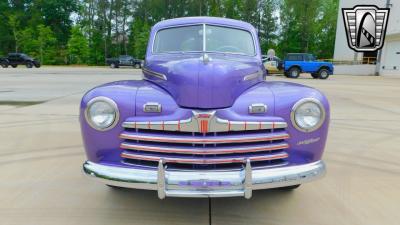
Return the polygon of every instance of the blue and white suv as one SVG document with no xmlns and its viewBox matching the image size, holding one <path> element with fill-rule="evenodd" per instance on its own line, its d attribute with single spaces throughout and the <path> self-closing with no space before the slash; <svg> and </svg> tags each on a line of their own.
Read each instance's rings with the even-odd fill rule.
<svg viewBox="0 0 400 225">
<path fill-rule="evenodd" d="M 333 63 L 317 61 L 314 55 L 306 53 L 290 53 L 285 57 L 284 64 L 284 71 L 285 75 L 289 78 L 298 78 L 301 73 L 310 73 L 313 78 L 318 79 L 326 79 L 333 74 L 334 69 L 333 68 Z"/>
</svg>

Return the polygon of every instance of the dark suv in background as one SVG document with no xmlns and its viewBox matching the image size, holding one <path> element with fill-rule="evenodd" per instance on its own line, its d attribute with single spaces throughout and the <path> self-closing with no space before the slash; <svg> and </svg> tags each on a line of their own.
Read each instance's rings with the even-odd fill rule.
<svg viewBox="0 0 400 225">
<path fill-rule="evenodd" d="M 31 68 L 35 66 L 37 68 L 39 68 L 41 66 L 40 62 L 25 54 L 21 53 L 9 53 L 7 57 L 5 58 L 0 58 L 0 64 L 3 68 L 7 68 L 9 66 L 15 68 L 19 65 L 24 65 L 28 68 Z"/>
<path fill-rule="evenodd" d="M 116 58 L 108 58 L 106 59 L 106 63 L 112 68 L 118 68 L 121 66 L 131 66 L 137 69 L 139 69 L 142 67 L 143 61 L 139 59 L 134 58 L 134 57 L 127 55 L 122 55 Z"/>
</svg>

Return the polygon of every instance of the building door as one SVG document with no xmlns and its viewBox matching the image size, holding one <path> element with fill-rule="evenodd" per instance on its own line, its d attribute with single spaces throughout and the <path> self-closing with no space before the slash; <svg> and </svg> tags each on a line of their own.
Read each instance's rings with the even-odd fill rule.
<svg viewBox="0 0 400 225">
<path fill-rule="evenodd" d="M 382 65 L 383 73 L 386 74 L 393 74 L 400 75 L 400 40 L 395 40 L 393 41 L 389 41 L 385 43 L 385 47 L 384 51 L 385 51 L 384 55 L 384 59 L 381 64 Z"/>
</svg>

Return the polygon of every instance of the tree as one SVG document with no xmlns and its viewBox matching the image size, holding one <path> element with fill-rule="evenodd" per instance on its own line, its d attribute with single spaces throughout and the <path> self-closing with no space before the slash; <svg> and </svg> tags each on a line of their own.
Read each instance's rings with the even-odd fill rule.
<svg viewBox="0 0 400 225">
<path fill-rule="evenodd" d="M 278 29 L 277 23 L 278 19 L 276 15 L 276 11 L 278 10 L 277 4 L 277 0 L 264 0 L 259 2 L 260 9 L 258 30 L 261 47 L 263 53 L 266 53 L 269 49 L 277 47 L 278 42 L 277 27 Z"/>
<path fill-rule="evenodd" d="M 25 52 L 39 58 L 46 64 L 87 63 L 93 65 L 103 65 L 107 57 L 128 53 L 140 58 L 144 57 L 151 26 L 160 21 L 171 18 L 193 16 L 213 16 L 224 17 L 241 20 L 251 23 L 258 31 L 261 48 L 264 54 L 269 48 L 274 48 L 279 56 L 289 52 L 308 52 L 315 53 L 318 57 L 330 58 L 333 54 L 338 8 L 338 0 L 63 0 L 0 0 L 0 31 L 0 55 L 13 51 Z M 78 29 L 72 25 L 77 24 Z"/>
<path fill-rule="evenodd" d="M 19 30 L 19 21 L 17 16 L 13 14 L 11 14 L 8 19 L 8 23 L 12 31 L 13 36 L 15 44 L 15 52 L 18 52 L 20 43 L 20 40 L 19 35 L 20 37 Z"/>
<path fill-rule="evenodd" d="M 19 39 L 21 43 L 20 45 L 21 51 L 35 58 L 39 56 L 38 49 L 39 49 L 39 45 L 35 34 L 35 29 L 29 27 L 19 32 Z"/>
<path fill-rule="evenodd" d="M 55 62 L 56 49 L 55 47 L 56 39 L 52 30 L 48 26 L 44 26 L 43 24 L 39 25 L 37 29 L 38 31 L 38 36 L 37 41 L 39 48 L 40 61 L 44 64 L 54 64 Z"/>
<path fill-rule="evenodd" d="M 338 0 L 326 0 L 322 2 L 320 9 L 321 14 L 318 17 L 316 39 L 315 47 L 313 50 L 313 52 L 322 58 L 332 58 L 333 56 L 335 42 L 336 32 L 337 20 L 338 4 Z"/>
<path fill-rule="evenodd" d="M 147 22 L 144 22 L 139 19 L 136 19 L 132 25 L 132 31 L 129 40 L 129 42 L 132 47 L 131 52 L 135 57 L 139 58 L 144 59 L 146 51 L 147 44 L 150 32 L 150 27 Z"/>
<path fill-rule="evenodd" d="M 81 30 L 79 26 L 73 26 L 71 30 L 71 36 L 68 42 L 68 51 L 70 62 L 71 63 L 75 63 L 79 64 L 86 63 L 89 53 L 88 42 L 86 38 L 81 31 Z"/>
</svg>

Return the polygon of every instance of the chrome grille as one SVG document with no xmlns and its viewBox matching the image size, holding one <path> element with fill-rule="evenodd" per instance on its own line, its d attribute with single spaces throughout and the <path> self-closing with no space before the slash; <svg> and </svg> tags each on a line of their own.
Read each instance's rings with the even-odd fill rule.
<svg viewBox="0 0 400 225">
<path fill-rule="evenodd" d="M 241 168 L 248 158 L 253 167 L 278 166 L 286 163 L 285 159 L 289 156 L 286 150 L 290 147 L 286 140 L 289 136 L 285 129 L 287 125 L 285 122 L 247 122 L 229 121 L 221 123 L 221 121 L 227 121 L 216 118 L 208 120 L 206 126 L 203 119 L 198 119 L 198 121 L 192 121 L 197 118 L 192 118 L 184 121 L 175 121 L 161 122 L 157 121 L 147 122 L 124 122 L 124 130 L 119 136 L 123 140 L 120 146 L 122 150 L 121 155 L 123 162 L 130 165 L 145 166 L 156 168 L 159 161 L 163 160 L 169 168 L 174 168 L 197 169 L 202 168 L 206 169 L 225 168 Z M 213 121 L 219 123 L 213 125 Z M 168 123 L 168 127 L 164 125 Z"/>
</svg>

